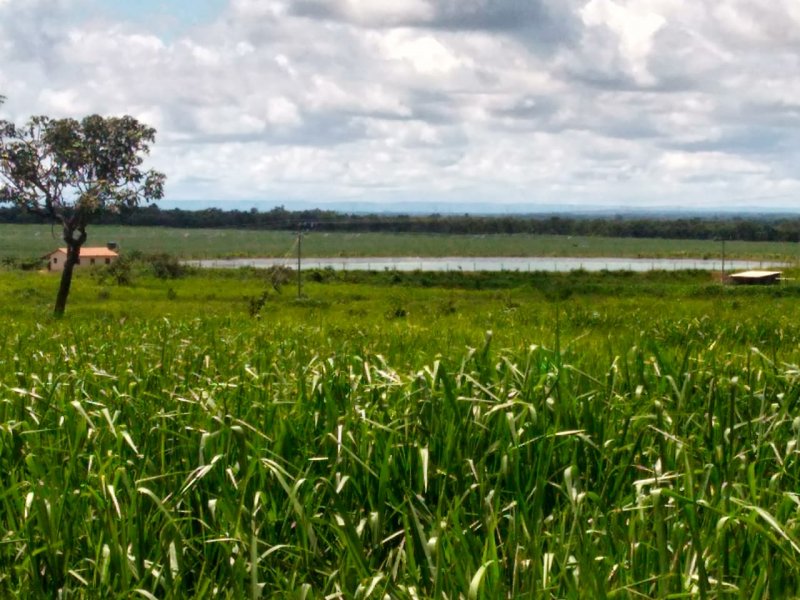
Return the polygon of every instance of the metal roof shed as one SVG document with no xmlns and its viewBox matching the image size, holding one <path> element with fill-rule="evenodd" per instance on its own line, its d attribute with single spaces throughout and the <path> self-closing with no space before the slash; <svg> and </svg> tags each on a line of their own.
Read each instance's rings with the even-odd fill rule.
<svg viewBox="0 0 800 600">
<path fill-rule="evenodd" d="M 743 272 L 731 274 L 729 278 L 737 284 L 754 285 L 767 285 L 779 283 L 782 273 L 778 271 L 750 270 Z"/>
</svg>

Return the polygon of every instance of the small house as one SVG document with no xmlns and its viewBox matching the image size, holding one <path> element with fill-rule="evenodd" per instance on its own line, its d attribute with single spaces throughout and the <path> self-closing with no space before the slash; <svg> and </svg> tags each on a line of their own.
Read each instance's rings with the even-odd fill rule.
<svg viewBox="0 0 800 600">
<path fill-rule="evenodd" d="M 110 265 L 119 258 L 119 254 L 114 250 L 108 247 L 81 247 L 80 254 L 78 262 L 75 266 L 76 268 L 97 265 Z M 67 248 L 58 248 L 44 257 L 48 259 L 48 271 L 63 271 L 67 256 Z"/>
<path fill-rule="evenodd" d="M 752 270 L 743 272 L 731 274 L 730 278 L 735 284 L 756 285 L 769 285 L 779 283 L 782 273 L 779 271 Z"/>
</svg>

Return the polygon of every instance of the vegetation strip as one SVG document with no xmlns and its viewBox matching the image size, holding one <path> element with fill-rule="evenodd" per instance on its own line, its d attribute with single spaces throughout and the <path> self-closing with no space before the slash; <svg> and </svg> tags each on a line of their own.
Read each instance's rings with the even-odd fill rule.
<svg viewBox="0 0 800 600">
<path fill-rule="evenodd" d="M 352 233 L 311 231 L 303 234 L 302 251 L 305 257 L 369 257 L 404 256 L 427 257 L 458 256 L 472 257 L 491 256 L 525 257 L 550 256 L 579 257 L 673 258 L 722 259 L 722 243 L 714 240 L 697 240 L 525 234 L 465 235 L 422 233 Z M 238 258 L 279 257 L 291 261 L 297 254 L 297 232 L 224 229 L 187 229 L 156 227 L 133 227 L 92 225 L 88 244 L 99 245 L 112 241 L 117 243 L 121 252 L 167 253 L 181 258 Z M 45 225 L 0 224 L 0 256 L 7 260 L 36 259 L 62 245 L 59 231 Z M 725 258 L 796 262 L 799 255 L 796 243 L 775 241 L 750 242 L 732 241 L 725 244 Z"/>
</svg>

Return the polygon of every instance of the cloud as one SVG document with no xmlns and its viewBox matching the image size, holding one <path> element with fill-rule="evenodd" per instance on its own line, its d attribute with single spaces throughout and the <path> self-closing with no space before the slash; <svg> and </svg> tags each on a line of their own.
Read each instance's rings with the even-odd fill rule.
<svg viewBox="0 0 800 600">
<path fill-rule="evenodd" d="M 129 113 L 155 126 L 159 133 L 151 161 L 169 175 L 168 196 L 175 199 L 263 199 L 267 201 L 355 199 L 395 201 L 427 199 L 444 202 L 497 201 L 676 204 L 698 197 L 721 204 L 730 195 L 755 198 L 800 192 L 795 166 L 800 155 L 800 83 L 795 78 L 800 11 L 793 0 L 401 0 L 231 0 L 197 20 L 168 31 L 169 19 L 150 24 L 145 15 L 90 11 L 96 0 L 31 0 L 18 4 L 0 0 L 0 93 L 8 97 L 0 115 L 19 121 L 34 113 L 68 116 Z"/>
<path fill-rule="evenodd" d="M 375 2 L 371 0 L 298 0 L 290 4 L 290 13 L 312 19 L 336 20 L 370 28 L 396 28 L 400 27 L 444 30 L 458 32 L 478 32 L 514 35 L 530 47 L 545 50 L 574 39 L 577 32 L 573 0 L 397 0 L 393 2 Z"/>
<path fill-rule="evenodd" d="M 5 47 L 10 56 L 17 60 L 26 61 L 40 58 L 44 55 L 50 53 L 62 35 L 63 28 L 59 26 L 68 21 L 70 2 L 66 0 L 31 0 L 23 3 L 0 2 L 0 31 L 3 35 L 1 39 L 6 40 Z"/>
<path fill-rule="evenodd" d="M 291 12 L 296 15 L 313 18 L 334 19 L 353 22 L 370 26 L 400 26 L 432 19 L 435 13 L 434 7 L 426 0 L 396 0 L 392 2 L 373 2 L 369 0 L 299 0 L 291 4 Z"/>
<path fill-rule="evenodd" d="M 558 2 L 551 0 L 532 0 L 528 2 L 503 0 L 443 0 L 435 3 L 435 12 L 433 17 L 427 24 L 432 26 L 455 30 L 499 32 L 513 32 L 537 30 L 543 38 L 554 41 L 560 41 L 567 37 L 575 18 L 570 7 L 569 0 Z"/>
</svg>

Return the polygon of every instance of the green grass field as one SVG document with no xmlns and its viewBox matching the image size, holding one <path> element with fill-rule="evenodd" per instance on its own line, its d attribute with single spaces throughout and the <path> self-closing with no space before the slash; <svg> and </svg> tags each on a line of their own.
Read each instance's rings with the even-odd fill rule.
<svg viewBox="0 0 800 600">
<path fill-rule="evenodd" d="M 0 300 L 4 307 L 0 357 L 0 596 L 26 598 L 634 598 L 638 597 L 785 598 L 800 595 L 800 286 L 725 289 L 703 272 L 592 274 L 308 274 L 301 300 L 290 285 L 267 294 L 257 315 L 250 308 L 266 287 L 264 274 L 250 269 L 161 280 L 139 271 L 130 286 L 119 286 L 79 272 L 64 320 L 49 317 L 57 280 L 42 273 L 0 272 Z"/>
<path fill-rule="evenodd" d="M 358 233 L 328 233 L 310 232 L 304 235 L 303 254 L 310 257 L 407 256 L 531 256 L 719 258 L 721 254 L 721 243 L 712 241 L 522 235 L 463 235 Z M 289 232 L 218 229 L 214 230 L 198 230 L 143 227 L 92 226 L 89 230 L 89 245 L 103 245 L 109 241 L 116 241 L 124 251 L 164 252 L 185 258 L 246 257 L 290 257 L 296 252 L 296 236 Z M 0 224 L 0 257 L 28 258 L 42 255 L 61 245 L 59 230 L 48 226 Z M 779 242 L 727 242 L 726 250 L 727 257 L 795 261 L 800 255 L 796 244 Z"/>
</svg>

